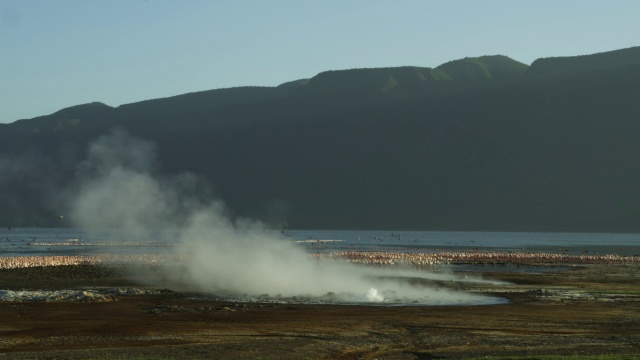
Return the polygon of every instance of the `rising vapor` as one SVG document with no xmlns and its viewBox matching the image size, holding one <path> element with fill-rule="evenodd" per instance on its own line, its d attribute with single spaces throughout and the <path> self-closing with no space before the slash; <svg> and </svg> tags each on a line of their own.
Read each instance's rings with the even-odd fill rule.
<svg viewBox="0 0 640 360">
<path fill-rule="evenodd" d="M 280 238 L 269 236 L 265 228 L 256 222 L 245 220 L 232 221 L 225 214 L 225 206 L 210 196 L 211 192 L 203 180 L 192 174 L 184 174 L 174 177 L 162 177 L 156 173 L 155 144 L 129 136 L 123 130 L 116 130 L 98 139 L 90 146 L 87 159 L 80 165 L 73 193 L 69 193 L 71 218 L 75 221 L 75 226 L 87 229 L 117 229 L 118 233 L 139 241 L 149 241 L 153 231 L 160 228 L 176 229 L 177 251 L 188 254 L 188 260 L 178 264 L 166 265 L 162 277 L 175 286 L 205 293 L 246 298 L 301 298 L 317 301 L 381 303 L 461 304 L 494 303 L 495 299 L 434 286 L 432 280 L 458 281 L 459 277 L 425 272 L 384 270 L 345 263 L 316 261 L 300 247 Z"/>
</svg>

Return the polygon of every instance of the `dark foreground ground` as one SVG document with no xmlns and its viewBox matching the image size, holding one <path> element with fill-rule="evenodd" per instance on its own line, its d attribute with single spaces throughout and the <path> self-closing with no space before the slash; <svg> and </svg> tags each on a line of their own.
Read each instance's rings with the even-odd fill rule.
<svg viewBox="0 0 640 360">
<path fill-rule="evenodd" d="M 287 304 L 243 304 L 204 300 L 191 294 L 166 291 L 160 294 L 115 296 L 111 301 L 0 302 L 0 355 L 5 358 L 62 359 L 211 359 L 454 359 L 468 357 L 559 354 L 576 355 L 599 354 L 640 354 L 640 265 L 605 265 L 591 264 L 570 267 L 560 272 L 496 272 L 496 267 L 488 266 L 484 278 L 501 279 L 516 283 L 509 286 L 488 286 L 471 290 L 495 294 L 510 299 L 510 304 L 484 306 L 390 307 Z M 43 268 L 0 270 L 0 289 L 83 289 L 139 285 L 118 271 L 88 265 Z"/>
</svg>

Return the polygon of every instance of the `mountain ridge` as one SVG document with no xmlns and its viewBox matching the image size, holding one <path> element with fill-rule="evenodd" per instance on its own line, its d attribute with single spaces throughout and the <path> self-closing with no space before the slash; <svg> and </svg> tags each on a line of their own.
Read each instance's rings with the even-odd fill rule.
<svg viewBox="0 0 640 360">
<path fill-rule="evenodd" d="M 590 71 L 606 70 L 618 67 L 623 67 L 636 65 L 640 63 L 640 46 L 637 46 L 618 50 L 610 51 L 587 55 L 557 57 L 541 58 L 534 61 L 529 68 L 529 76 L 552 76 L 565 75 Z"/>
<path fill-rule="evenodd" d="M 498 68 L 497 63 L 510 63 L 505 72 L 525 73 L 529 76 L 550 76 L 567 75 L 586 71 L 605 70 L 622 66 L 631 66 L 635 64 L 640 64 L 640 46 L 586 55 L 538 58 L 530 66 L 512 59 L 504 55 L 486 55 L 475 57 L 467 57 L 447 62 L 433 68 L 414 66 L 406 66 L 371 68 L 358 68 L 323 71 L 310 78 L 287 81 L 275 86 L 240 86 L 214 89 L 191 92 L 164 97 L 144 100 L 124 104 L 114 107 L 104 104 L 112 108 L 133 107 L 152 102 L 171 101 L 179 98 L 198 97 L 211 94 L 222 94 L 241 91 L 245 89 L 272 89 L 289 90 L 307 86 L 316 78 L 321 78 L 330 74 L 348 74 L 356 72 L 367 72 L 372 73 L 387 72 L 396 70 L 415 69 L 428 72 L 429 76 L 422 75 L 423 80 L 429 79 L 433 80 L 476 79 L 474 75 L 464 76 L 465 72 L 478 70 L 484 74 L 484 78 L 493 78 L 491 74 L 487 72 L 489 67 Z M 97 100 L 91 103 L 72 106 L 56 111 L 50 115 L 79 106 L 98 103 L 103 104 Z M 571 69 L 576 62 L 584 64 L 576 69 Z M 546 70 L 552 66 L 560 67 L 560 70 Z M 448 69 L 459 75 L 455 76 L 442 69 Z M 20 119 L 15 121 L 31 120 L 36 118 Z M 472 70 L 468 70 L 469 66 L 479 68 Z M 485 60 L 490 60 L 490 64 L 484 64 Z M 40 118 L 47 115 L 35 117 Z"/>
<path fill-rule="evenodd" d="M 640 132 L 640 111 L 635 100 L 640 97 L 640 61 L 635 60 L 636 48 L 596 55 L 596 60 L 579 58 L 581 71 L 573 71 L 574 58 L 550 61 L 545 75 L 503 55 L 461 59 L 441 65 L 445 70 L 410 66 L 394 68 L 337 70 L 271 87 L 243 87 L 211 90 L 113 107 L 98 103 L 79 105 L 44 116 L 0 126 L 0 167 L 25 158 L 39 166 L 5 166 L 0 182 L 7 190 L 0 195 L 0 223 L 60 225 L 52 220 L 56 205 L 38 199 L 47 198 L 51 190 L 75 179 L 75 165 L 84 158 L 90 141 L 116 127 L 157 144 L 163 174 L 189 172 L 201 175 L 210 182 L 233 216 L 257 218 L 274 227 L 451 230 L 574 231 L 639 232 L 640 200 L 640 145 L 635 136 Z M 52 179 L 46 187 L 37 179 Z M 605 66 L 608 58 L 619 59 Z"/>
</svg>

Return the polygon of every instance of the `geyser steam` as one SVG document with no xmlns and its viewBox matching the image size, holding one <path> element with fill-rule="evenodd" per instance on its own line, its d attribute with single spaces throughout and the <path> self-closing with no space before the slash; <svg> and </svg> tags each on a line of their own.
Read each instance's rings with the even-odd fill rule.
<svg viewBox="0 0 640 360">
<path fill-rule="evenodd" d="M 267 295 L 271 297 L 292 297 L 343 302 L 452 304 L 492 303 L 494 299 L 481 296 L 403 281 L 405 273 L 377 269 L 349 264 L 317 261 L 296 245 L 281 239 L 268 236 L 262 226 L 255 222 L 244 220 L 234 222 L 224 215 L 224 206 L 211 198 L 201 179 L 189 173 L 170 178 L 157 176 L 154 171 L 155 157 L 155 146 L 149 142 L 132 138 L 124 132 L 116 130 L 94 142 L 90 147 L 88 158 L 80 166 L 78 172 L 79 183 L 74 186 L 76 192 L 71 195 L 71 216 L 76 226 L 86 228 L 114 228 L 132 239 L 143 241 L 150 241 L 151 230 L 160 228 L 177 229 L 178 251 L 188 253 L 188 259 L 184 263 L 168 266 L 163 277 L 190 289 L 208 293 L 250 297 Z M 429 278 L 430 274 L 425 272 L 411 272 L 411 278 Z"/>
</svg>

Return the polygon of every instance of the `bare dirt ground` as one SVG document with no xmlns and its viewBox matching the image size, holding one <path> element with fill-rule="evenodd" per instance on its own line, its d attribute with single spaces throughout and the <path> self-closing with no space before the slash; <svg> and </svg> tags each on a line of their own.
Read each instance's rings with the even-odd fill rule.
<svg viewBox="0 0 640 360">
<path fill-rule="evenodd" d="M 209 300 L 189 294 L 166 291 L 158 294 L 117 296 L 111 301 L 91 302 L 0 302 L 0 354 L 5 358 L 67 359 L 108 358 L 210 359 L 454 359 L 466 357 L 560 354 L 575 355 L 598 354 L 640 354 L 640 266 L 591 264 L 570 267 L 560 272 L 499 272 L 487 265 L 484 278 L 508 280 L 514 285 L 475 285 L 467 290 L 509 298 L 509 304 L 477 306 L 390 307 L 378 306 L 234 303 Z M 137 283 L 117 272 L 94 267 L 73 266 L 67 267 L 0 270 L 0 289 L 61 289 L 133 286 Z"/>
</svg>

